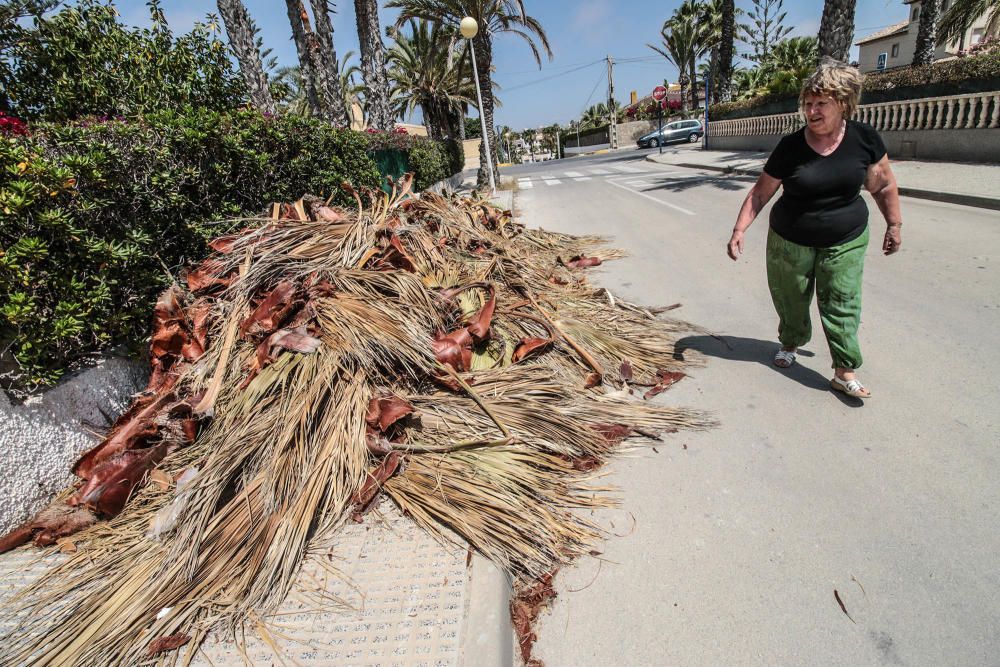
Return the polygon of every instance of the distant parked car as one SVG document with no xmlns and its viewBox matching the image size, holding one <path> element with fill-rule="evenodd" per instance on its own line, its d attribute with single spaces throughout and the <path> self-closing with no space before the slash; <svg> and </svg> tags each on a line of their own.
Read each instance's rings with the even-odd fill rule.
<svg viewBox="0 0 1000 667">
<path fill-rule="evenodd" d="M 701 120 L 692 119 L 671 122 L 664 125 L 662 130 L 654 130 L 638 139 L 637 144 L 639 148 L 657 147 L 663 144 L 682 141 L 693 143 L 697 142 L 704 133 Z"/>
</svg>

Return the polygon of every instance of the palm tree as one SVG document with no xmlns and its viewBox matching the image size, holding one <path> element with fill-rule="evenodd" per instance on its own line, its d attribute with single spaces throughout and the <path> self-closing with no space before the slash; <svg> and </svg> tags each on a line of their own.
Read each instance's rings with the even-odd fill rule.
<svg viewBox="0 0 1000 667">
<path fill-rule="evenodd" d="M 1000 35 L 1000 0 L 955 0 L 940 19 L 937 38 L 938 44 L 943 44 L 954 41 L 959 41 L 960 48 L 964 47 L 964 36 L 966 32 L 980 17 L 985 15 L 987 19 L 984 38 Z"/>
<path fill-rule="evenodd" d="M 608 122 L 609 116 L 609 111 L 606 103 L 598 103 L 585 110 L 581 116 L 580 123 L 580 128 L 587 129 L 598 127 Z"/>
<path fill-rule="evenodd" d="M 820 57 L 829 57 L 842 62 L 847 60 L 854 32 L 856 0 L 825 0 L 823 13 L 818 38 Z"/>
<path fill-rule="evenodd" d="M 296 66 L 279 67 L 270 83 L 270 88 L 277 107 L 285 113 L 304 116 L 311 115 L 306 82 L 305 84 L 300 67 Z"/>
<path fill-rule="evenodd" d="M 389 84 L 385 64 L 385 52 L 382 41 L 378 13 L 378 0 L 355 0 L 356 24 L 359 38 L 362 76 L 367 90 L 365 97 L 365 113 L 372 128 L 380 130 L 391 130 L 394 124 L 389 102 Z"/>
<path fill-rule="evenodd" d="M 493 42 L 494 36 L 504 33 L 511 33 L 525 40 L 530 48 L 537 63 L 541 66 L 540 46 L 551 60 L 552 52 L 545 31 L 537 20 L 526 13 L 524 0 L 389 0 L 385 7 L 402 9 L 396 27 L 414 18 L 438 22 L 451 28 L 455 35 L 462 18 L 469 16 L 476 20 L 480 30 L 473 39 L 473 50 L 480 79 L 483 108 L 479 112 L 484 115 L 488 134 L 480 148 L 480 168 L 477 180 L 480 187 L 489 181 L 487 167 L 496 170 L 496 163 L 488 164 L 485 147 L 489 145 L 492 155 L 496 156 L 496 138 L 494 128 L 494 109 L 496 105 L 492 81 Z"/>
<path fill-rule="evenodd" d="M 342 127 L 350 127 L 349 107 L 344 104 L 345 97 L 340 85 L 339 62 L 337 58 L 333 40 L 333 29 L 329 14 L 329 7 L 326 0 L 310 0 L 316 25 L 316 30 L 311 44 L 315 54 L 314 71 L 317 75 L 317 89 L 321 91 L 326 113 L 324 115 L 327 119 Z M 305 30 L 309 31 L 308 19 L 303 8 L 302 19 Z"/>
<path fill-rule="evenodd" d="M 672 26 L 668 20 L 661 30 L 662 48 L 651 44 L 646 45 L 664 57 L 678 69 L 678 81 L 681 91 L 681 113 L 685 113 L 688 109 L 687 89 L 691 81 L 689 64 L 696 52 L 696 46 L 698 39 L 696 27 L 690 23 L 682 23 Z"/>
<path fill-rule="evenodd" d="M 730 101 L 733 73 L 733 62 L 736 27 L 735 21 L 736 11 L 734 0 L 721 0 L 721 15 L 718 78 L 718 95 L 720 101 L 726 102 Z"/>
<path fill-rule="evenodd" d="M 759 67 L 750 69 L 739 69 L 734 72 L 732 83 L 733 89 L 733 95 L 738 99 L 749 99 L 755 97 L 760 94 L 768 83 L 768 77 L 765 71 Z"/>
<path fill-rule="evenodd" d="M 936 35 L 940 14 L 940 5 L 938 0 L 922 0 L 920 7 L 919 25 L 912 62 L 914 66 L 930 64 L 933 60 L 936 41 Z"/>
<path fill-rule="evenodd" d="M 364 112 L 365 106 L 362 102 L 362 96 L 366 91 L 366 86 L 362 83 L 357 83 L 355 76 L 361 74 L 361 70 L 358 65 L 350 61 L 357 54 L 352 50 L 344 54 L 339 65 L 340 89 L 344 97 L 345 104 L 353 127 L 355 123 L 362 126 L 366 125 L 365 121 L 367 117 Z M 362 118 L 354 118 L 353 106 L 357 103 L 362 109 Z"/>
<path fill-rule="evenodd" d="M 458 138 L 460 125 L 464 124 L 464 107 L 471 103 L 475 95 L 474 84 L 472 79 L 470 54 L 467 45 L 455 43 L 448 28 L 422 20 L 412 20 L 408 23 L 409 35 L 395 28 L 388 30 L 395 42 L 388 52 L 389 75 L 393 83 L 392 97 L 394 117 L 408 117 L 419 107 L 430 137 L 439 139 L 445 137 Z"/>
<path fill-rule="evenodd" d="M 716 41 L 717 37 L 712 25 L 706 22 L 706 6 L 696 0 L 684 0 L 664 26 L 672 29 L 680 26 L 686 30 L 690 30 L 692 37 L 688 44 L 690 51 L 686 58 L 690 83 L 691 109 L 698 107 L 697 62 L 701 58 L 708 52 Z"/>
<path fill-rule="evenodd" d="M 238 62 L 242 77 L 247 87 L 249 99 L 254 106 L 263 112 L 274 113 L 275 104 L 268 87 L 268 81 L 264 71 L 261 57 L 255 38 L 256 29 L 252 20 L 241 0 L 217 0 L 217 7 L 224 22 L 230 46 Z"/>
</svg>

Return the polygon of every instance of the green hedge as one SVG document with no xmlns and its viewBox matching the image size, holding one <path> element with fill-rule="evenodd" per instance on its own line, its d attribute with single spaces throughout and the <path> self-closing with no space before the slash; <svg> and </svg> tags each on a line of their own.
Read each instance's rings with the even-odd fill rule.
<svg viewBox="0 0 1000 667">
<path fill-rule="evenodd" d="M 374 151 L 400 151 L 406 154 L 407 170 L 414 172 L 414 189 L 420 191 L 463 170 L 464 166 L 464 152 L 460 143 L 456 141 L 436 141 L 426 137 L 395 132 L 374 132 L 368 131 L 367 135 L 369 142 L 369 149 L 374 155 Z"/>
<path fill-rule="evenodd" d="M 951 95 L 1000 89 L 1000 50 L 979 55 L 965 57 L 923 66 L 902 68 L 880 73 L 872 72 L 864 74 L 862 104 L 868 104 L 918 98 Z M 710 120 L 722 120 L 792 112 L 798 109 L 797 96 L 784 96 L 767 94 L 750 99 L 712 105 L 709 110 Z"/>
</svg>

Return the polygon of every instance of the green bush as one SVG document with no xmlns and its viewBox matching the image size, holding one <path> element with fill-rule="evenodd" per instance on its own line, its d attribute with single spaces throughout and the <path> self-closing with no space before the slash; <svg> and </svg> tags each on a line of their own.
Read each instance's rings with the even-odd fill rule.
<svg viewBox="0 0 1000 667">
<path fill-rule="evenodd" d="M 1000 50 L 922 66 L 901 68 L 880 73 L 871 72 L 863 76 L 863 91 L 861 103 L 865 104 L 994 90 L 1000 88 Z M 709 120 L 721 120 L 766 115 L 796 111 L 798 106 L 797 95 L 766 94 L 750 99 L 712 105 L 709 110 Z"/>
<path fill-rule="evenodd" d="M 206 255 L 204 240 L 226 231 L 221 221 L 239 214 L 261 212 L 270 201 L 293 200 L 307 192 L 322 195 L 333 193 L 336 202 L 353 206 L 353 200 L 338 187 L 345 179 L 358 187 L 378 188 L 381 178 L 367 153 L 368 139 L 364 134 L 336 129 L 324 122 L 291 116 L 268 118 L 250 110 L 231 113 L 202 111 L 186 113 L 162 112 L 137 121 L 85 121 L 68 125 L 32 124 L 30 136 L 0 136 L 0 351 L 11 370 L 2 381 L 15 395 L 50 385 L 89 354 L 113 344 L 140 340 L 146 334 L 153 300 L 181 265 Z"/>
<path fill-rule="evenodd" d="M 414 172 L 414 190 L 418 191 L 462 171 L 464 164 L 464 154 L 461 144 L 455 141 L 438 141 L 421 136 L 411 135 L 399 132 L 377 132 L 369 131 L 367 134 L 370 152 L 396 150 L 406 154 L 407 170 Z"/>
</svg>

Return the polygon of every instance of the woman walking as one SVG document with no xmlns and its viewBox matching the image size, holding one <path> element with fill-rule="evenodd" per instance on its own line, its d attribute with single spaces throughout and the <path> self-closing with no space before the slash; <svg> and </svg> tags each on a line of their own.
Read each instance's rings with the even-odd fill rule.
<svg viewBox="0 0 1000 667">
<path fill-rule="evenodd" d="M 885 256 L 897 252 L 901 245 L 901 217 L 897 186 L 881 136 L 871 126 L 850 120 L 861 98 L 861 77 L 857 69 L 827 59 L 803 85 L 799 99 L 806 126 L 782 138 L 766 162 L 764 170 L 744 201 L 726 251 L 734 261 L 743 253 L 745 232 L 780 186 L 784 191 L 771 210 L 766 255 L 768 285 L 779 320 L 778 335 L 781 346 L 774 356 L 774 364 L 785 369 L 795 362 L 795 352 L 811 339 L 810 303 L 815 290 L 821 320 L 835 368 L 830 387 L 856 398 L 872 396 L 855 374 L 863 362 L 857 336 L 860 320 L 863 261 L 869 239 L 868 209 L 860 194 L 862 186 L 872 194 L 887 224 L 882 247 Z"/>
</svg>

